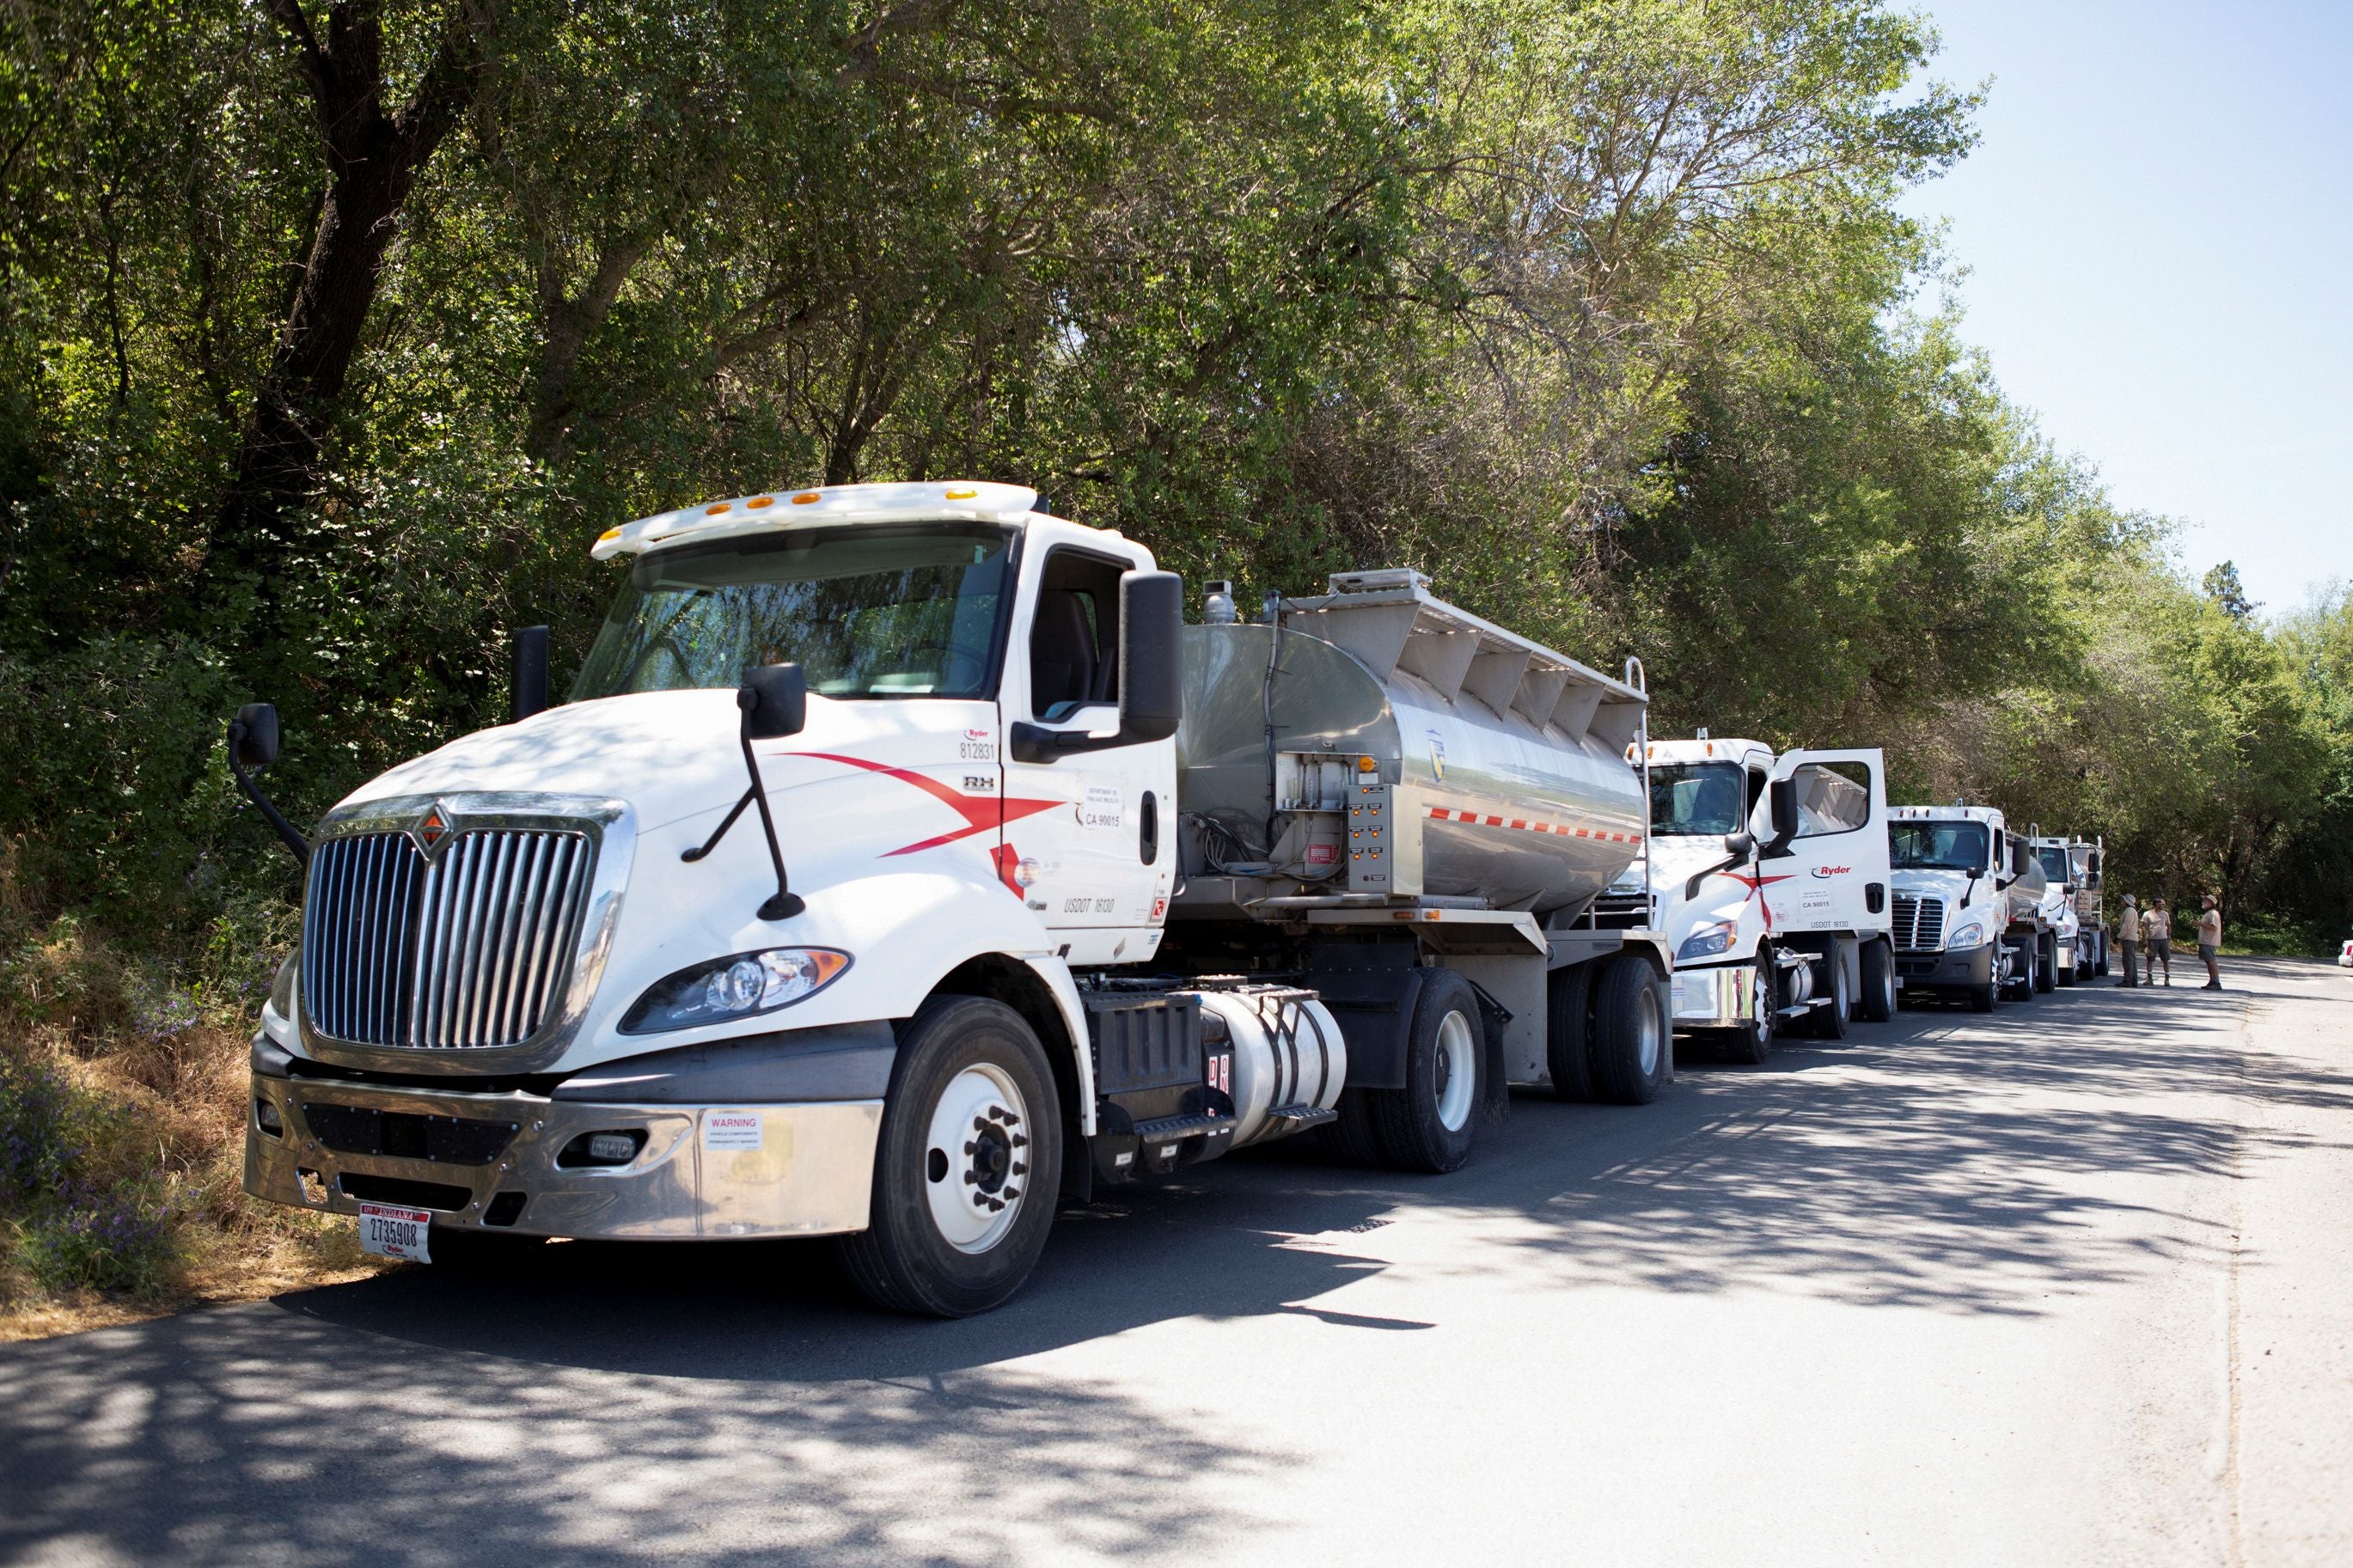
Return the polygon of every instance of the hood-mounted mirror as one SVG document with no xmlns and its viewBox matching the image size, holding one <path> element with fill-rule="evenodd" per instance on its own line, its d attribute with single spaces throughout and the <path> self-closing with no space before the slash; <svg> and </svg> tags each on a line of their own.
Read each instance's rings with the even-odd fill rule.
<svg viewBox="0 0 2353 1568">
<path fill-rule="evenodd" d="M 805 911 L 806 901 L 790 891 L 784 860 L 754 749 L 753 741 L 781 739 L 799 732 L 806 725 L 807 694 L 805 670 L 797 662 L 759 667 L 748 672 L 736 698 L 741 717 L 739 740 L 749 781 L 747 790 L 703 844 L 682 853 L 681 860 L 691 863 L 702 860 L 714 849 L 747 806 L 756 806 L 776 879 L 777 891 L 759 907 L 759 918 L 770 921 L 786 920 Z"/>
</svg>

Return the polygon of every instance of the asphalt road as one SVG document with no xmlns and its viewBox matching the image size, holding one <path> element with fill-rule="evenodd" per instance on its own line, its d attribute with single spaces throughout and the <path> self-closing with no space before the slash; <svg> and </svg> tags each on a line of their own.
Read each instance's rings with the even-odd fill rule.
<svg viewBox="0 0 2353 1568">
<path fill-rule="evenodd" d="M 820 1247 L 563 1246 L 529 1279 L 490 1282 L 425 1268 L 136 1327 L 0 1349 L 0 1563 L 334 1564 L 937 1563 L 2353 1563 L 2353 978 L 2319 964 L 2236 963 L 2233 992 L 2069 990 L 1985 1017 L 1929 1009 L 1746 1069 L 1698 1061 L 1651 1108 L 1568 1107 L 1525 1098 L 1455 1177 L 1393 1180 L 1276 1154 L 1238 1157 L 1063 1221 L 1027 1295 L 992 1317 L 950 1325 L 877 1318 L 850 1304 Z"/>
</svg>

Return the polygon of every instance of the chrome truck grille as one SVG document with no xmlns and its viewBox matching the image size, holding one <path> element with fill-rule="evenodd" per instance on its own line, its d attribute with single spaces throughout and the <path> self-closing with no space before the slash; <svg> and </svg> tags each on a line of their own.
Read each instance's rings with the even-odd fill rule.
<svg viewBox="0 0 2353 1568">
<path fill-rule="evenodd" d="M 361 1045 L 441 1049 L 508 1047 L 530 1040 L 562 1004 L 589 903 L 595 848 L 580 830 L 475 830 L 459 832 L 431 861 L 406 832 L 371 832 L 325 838 L 313 850 L 304 916 L 301 977 L 303 1011 L 314 1029 L 333 1039 Z"/>
<path fill-rule="evenodd" d="M 1941 900 L 1897 893 L 1893 900 L 1891 932 L 1894 946 L 1899 950 L 1935 950 L 1941 944 L 1946 910 Z"/>
</svg>

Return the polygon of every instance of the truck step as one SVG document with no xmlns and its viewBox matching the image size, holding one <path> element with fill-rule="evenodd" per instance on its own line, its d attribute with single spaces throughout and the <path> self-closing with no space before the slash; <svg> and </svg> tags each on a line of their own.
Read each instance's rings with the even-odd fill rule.
<svg viewBox="0 0 2353 1568">
<path fill-rule="evenodd" d="M 1209 1135 L 1238 1127 L 1237 1118 L 1208 1113 L 1192 1113 L 1161 1118 L 1137 1122 L 1134 1127 L 1134 1136 L 1143 1142 Z"/>
<path fill-rule="evenodd" d="M 1335 1110 L 1307 1104 L 1297 1104 L 1271 1110 L 1268 1114 L 1269 1122 L 1277 1124 L 1282 1131 L 1295 1131 L 1334 1121 L 1338 1117 Z"/>
</svg>

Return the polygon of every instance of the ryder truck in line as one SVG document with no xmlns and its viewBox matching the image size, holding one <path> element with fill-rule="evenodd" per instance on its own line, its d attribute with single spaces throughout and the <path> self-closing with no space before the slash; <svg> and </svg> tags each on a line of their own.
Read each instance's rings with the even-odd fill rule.
<svg viewBox="0 0 2353 1568">
<path fill-rule="evenodd" d="M 1433 598 L 1418 574 L 1353 573 L 1246 623 L 1218 591 L 1201 625 L 1182 625 L 1182 585 L 1134 541 L 1051 517 L 1026 488 L 955 483 L 837 487 L 731 499 L 609 529 L 593 549 L 625 576 L 567 702 L 547 707 L 544 633 L 518 639 L 516 719 L 397 766 L 348 796 L 306 837 L 269 807 L 249 773 L 276 754 L 275 711 L 252 704 L 230 731 L 237 775 L 308 866 L 301 950 L 278 978 L 255 1042 L 245 1186 L 262 1199 L 357 1216 L 372 1248 L 425 1259 L 553 1237 L 672 1239 L 839 1235 L 849 1277 L 878 1305 L 943 1316 L 988 1310 L 1016 1291 L 1043 1248 L 1057 1202 L 1314 1128 L 1344 1156 L 1424 1173 L 1457 1168 L 1514 1082 L 1630 1103 L 1651 1100 L 1671 1074 L 1667 948 L 1644 921 L 1599 921 L 1594 902 L 1645 843 L 1644 685 L 1638 664 L 1616 679 Z"/>
</svg>

